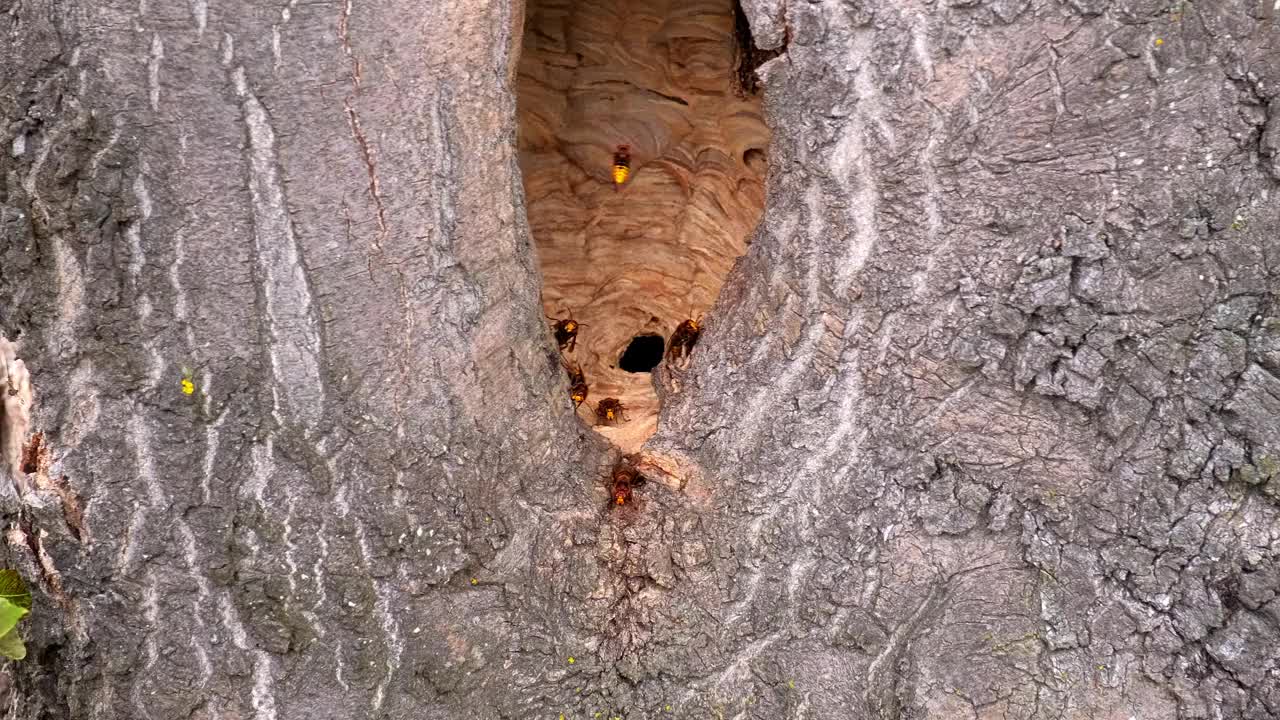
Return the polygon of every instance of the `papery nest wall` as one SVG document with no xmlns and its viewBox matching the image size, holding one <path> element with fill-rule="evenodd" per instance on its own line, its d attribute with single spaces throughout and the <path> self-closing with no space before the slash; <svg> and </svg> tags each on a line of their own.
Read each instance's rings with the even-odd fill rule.
<svg viewBox="0 0 1280 720">
<path fill-rule="evenodd" d="M 630 373 L 619 368 L 619 360 L 635 336 L 653 334 L 668 340 L 681 321 L 703 315 L 712 305 L 731 264 L 741 255 L 763 209 L 768 132 L 758 94 L 742 89 L 733 0 L 696 0 L 689 2 L 602 0 L 540 0 L 528 4 L 518 82 L 521 160 L 530 222 L 542 271 L 545 314 L 564 319 L 570 312 L 581 325 L 574 352 L 564 352 L 567 360 L 582 367 L 590 393 L 579 415 L 626 452 L 634 450 L 657 429 L 658 402 L 650 373 Z M 612 426 L 598 424 L 595 409 L 600 399 L 615 397 L 625 404 L 627 420 Z M 632 172 L 627 182 L 615 190 L 610 168 L 616 147 L 629 145 Z"/>
</svg>

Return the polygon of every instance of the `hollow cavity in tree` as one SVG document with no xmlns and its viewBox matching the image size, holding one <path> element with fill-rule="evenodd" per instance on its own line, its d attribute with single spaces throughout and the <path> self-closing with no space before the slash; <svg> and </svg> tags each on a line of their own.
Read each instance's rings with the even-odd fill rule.
<svg viewBox="0 0 1280 720">
<path fill-rule="evenodd" d="M 603 398 L 617 397 L 627 409 L 628 422 L 595 428 L 626 452 L 635 451 L 657 429 L 658 401 L 651 372 L 624 370 L 620 361 L 635 338 L 651 335 L 667 340 L 681 321 L 700 316 L 710 308 L 734 260 L 741 255 L 763 209 L 766 150 L 769 138 L 759 95 L 742 89 L 733 0 L 666 1 L 662 0 L 532 0 L 527 8 L 518 84 L 521 161 L 530 221 L 542 273 L 545 314 L 564 319 L 570 312 L 582 324 L 574 350 L 565 356 L 583 370 L 591 395 L 578 412 L 584 421 L 595 424 L 594 405 Z M 615 189 L 613 174 L 614 152 L 622 145 L 629 146 L 631 174 L 625 183 Z"/>
</svg>

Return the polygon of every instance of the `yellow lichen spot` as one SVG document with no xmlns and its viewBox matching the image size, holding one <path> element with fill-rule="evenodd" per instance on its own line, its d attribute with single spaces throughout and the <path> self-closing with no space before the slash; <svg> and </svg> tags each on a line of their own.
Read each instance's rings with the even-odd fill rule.
<svg viewBox="0 0 1280 720">
<path fill-rule="evenodd" d="M 1162 38 L 1156 38 L 1155 40 L 1155 44 L 1157 47 L 1161 46 L 1165 43 L 1164 42 Z"/>
<path fill-rule="evenodd" d="M 576 660 L 573 656 L 569 656 L 567 659 L 568 664 L 573 665 L 571 664 L 575 664 Z"/>
<path fill-rule="evenodd" d="M 195 388 L 193 381 L 190 378 L 184 377 L 181 381 L 181 388 L 183 393 L 187 395 L 193 395 Z"/>
<path fill-rule="evenodd" d="M 473 577 L 470 581 L 471 585 L 474 585 L 472 586 L 478 585 L 478 579 Z"/>
<path fill-rule="evenodd" d="M 664 708 L 665 712 L 669 712 L 668 713 L 672 712 L 672 706 L 668 704 Z"/>
<path fill-rule="evenodd" d="M 795 688 L 795 683 L 793 679 L 789 679 L 787 682 L 788 688 L 794 690 Z"/>
</svg>

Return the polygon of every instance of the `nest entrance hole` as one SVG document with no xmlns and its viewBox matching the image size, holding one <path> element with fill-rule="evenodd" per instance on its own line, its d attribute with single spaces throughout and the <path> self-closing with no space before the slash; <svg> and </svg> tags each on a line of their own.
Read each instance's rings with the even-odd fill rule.
<svg viewBox="0 0 1280 720">
<path fill-rule="evenodd" d="M 665 345 L 663 337 L 655 335 L 638 335 L 629 343 L 618 363 L 618 367 L 625 372 L 634 373 L 648 373 L 662 361 Z"/>
</svg>

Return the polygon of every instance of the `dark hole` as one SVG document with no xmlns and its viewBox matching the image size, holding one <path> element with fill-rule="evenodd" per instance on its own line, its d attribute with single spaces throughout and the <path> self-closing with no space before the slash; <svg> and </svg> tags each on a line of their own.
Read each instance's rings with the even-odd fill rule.
<svg viewBox="0 0 1280 720">
<path fill-rule="evenodd" d="M 1233 611 L 1238 610 L 1241 605 L 1239 598 L 1240 581 L 1239 576 L 1227 576 L 1215 582 L 1212 586 L 1217 592 L 1221 601 L 1226 609 Z"/>
<path fill-rule="evenodd" d="M 743 162 L 753 171 L 759 174 L 763 174 L 767 164 L 765 152 L 758 148 L 750 148 L 743 153 Z"/>
<path fill-rule="evenodd" d="M 650 372 L 662 359 L 664 348 L 664 341 L 662 337 L 655 335 L 640 335 L 633 338 L 618 363 L 620 368 L 626 372 L 637 373 Z"/>
</svg>

